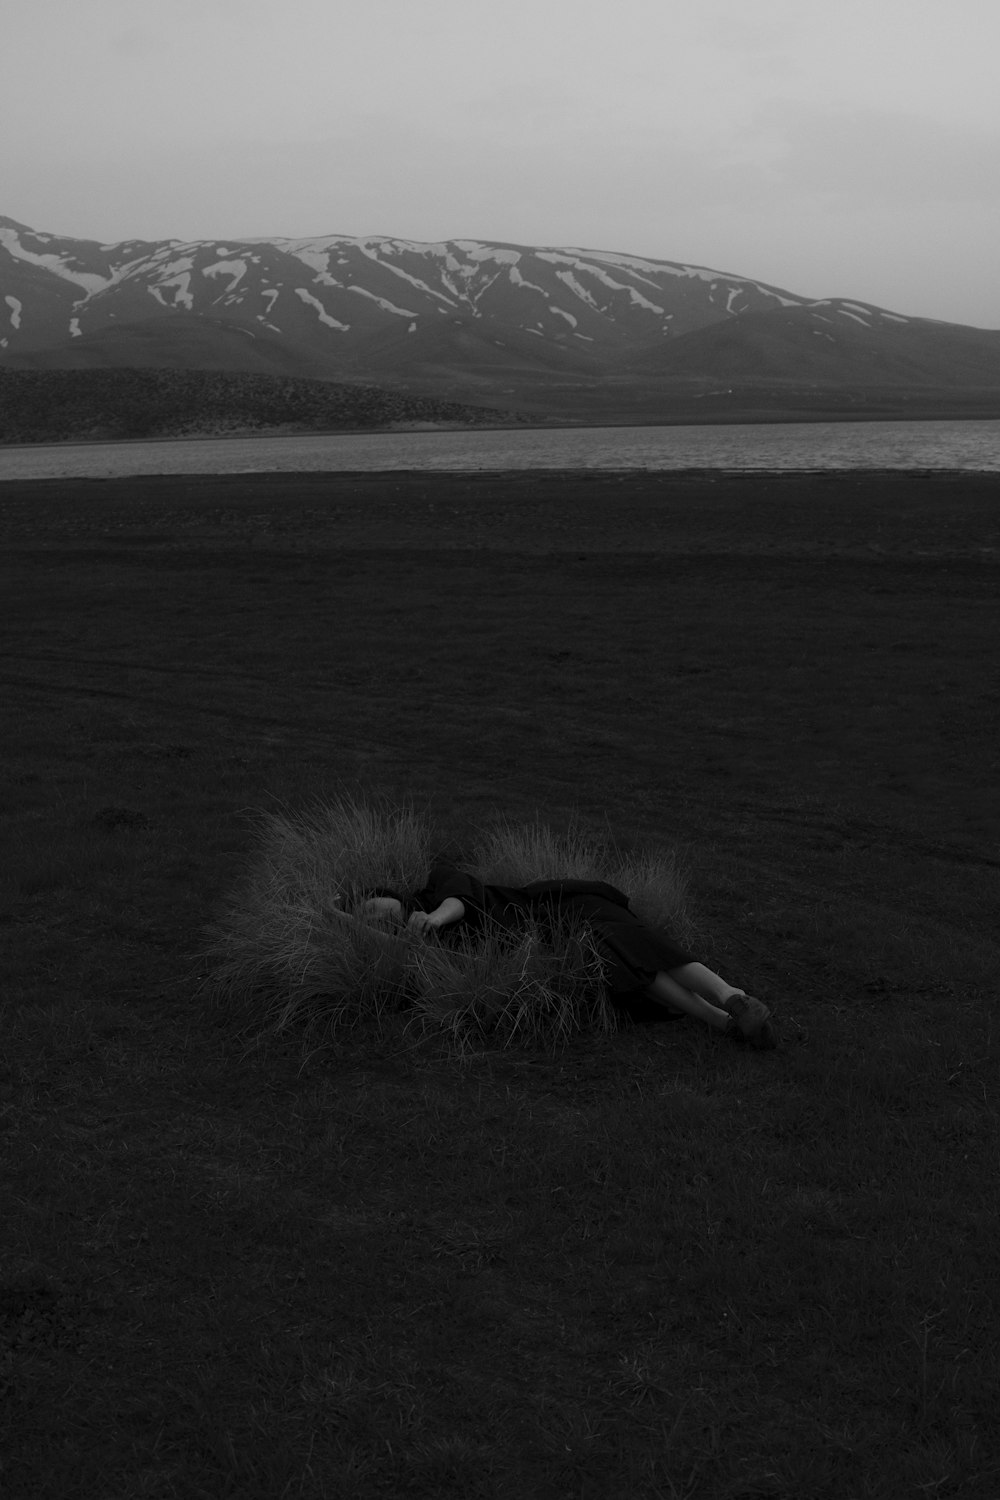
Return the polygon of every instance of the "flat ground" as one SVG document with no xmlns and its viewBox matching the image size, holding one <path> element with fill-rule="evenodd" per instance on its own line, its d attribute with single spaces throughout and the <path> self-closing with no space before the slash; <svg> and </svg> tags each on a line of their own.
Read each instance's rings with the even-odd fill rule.
<svg viewBox="0 0 1000 1500">
<path fill-rule="evenodd" d="M 0 485 L 6 847 L 0 905 L 8 952 L 1 1075 L 15 1212 L 0 1220 L 0 1452 L 10 1496 L 717 1496 L 723 1498 L 998 1494 L 996 943 L 1000 495 L 995 475 L 273 475 Z M 399 1032 L 351 1036 L 304 1066 L 292 1039 L 248 1059 L 197 990 L 199 932 L 241 865 L 250 811 L 346 789 L 412 796 L 456 848 L 490 815 L 582 821 L 631 843 L 673 846 L 689 873 L 691 909 L 706 961 L 773 1004 L 783 1044 L 777 1054 L 749 1054 L 685 1024 L 628 1028 L 604 1043 L 583 1036 L 563 1053 L 487 1051 L 463 1065 Z"/>
</svg>

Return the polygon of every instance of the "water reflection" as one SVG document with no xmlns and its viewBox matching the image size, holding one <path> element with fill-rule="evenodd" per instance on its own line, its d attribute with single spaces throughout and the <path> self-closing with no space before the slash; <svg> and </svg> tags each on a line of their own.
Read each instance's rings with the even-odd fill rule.
<svg viewBox="0 0 1000 1500">
<path fill-rule="evenodd" d="M 980 421 L 868 422 L 409 432 L 173 440 L 0 448 L 0 479 L 214 473 L 427 470 L 491 471 L 517 469 L 683 470 L 789 471 L 870 469 L 1000 471 L 1000 420 Z"/>
</svg>

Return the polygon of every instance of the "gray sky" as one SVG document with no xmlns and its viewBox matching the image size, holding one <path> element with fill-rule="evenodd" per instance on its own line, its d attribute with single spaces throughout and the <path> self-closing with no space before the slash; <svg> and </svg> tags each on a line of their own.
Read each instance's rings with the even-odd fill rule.
<svg viewBox="0 0 1000 1500">
<path fill-rule="evenodd" d="M 1000 328 L 1000 0 L 325 0 L 0 0 L 0 211 L 35 228 L 99 240 L 378 233 L 420 240 L 476 238 L 605 249 L 698 263 L 764 280 L 810 297 L 853 296 L 900 312 Z"/>
</svg>

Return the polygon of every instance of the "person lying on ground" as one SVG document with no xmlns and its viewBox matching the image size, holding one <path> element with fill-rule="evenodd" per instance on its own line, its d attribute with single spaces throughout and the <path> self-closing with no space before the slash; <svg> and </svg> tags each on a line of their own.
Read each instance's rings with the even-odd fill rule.
<svg viewBox="0 0 1000 1500">
<path fill-rule="evenodd" d="M 757 998 L 732 985 L 664 934 L 651 930 L 630 908 L 627 894 L 600 880 L 540 880 L 518 887 L 489 884 L 448 864 L 435 864 L 423 889 L 408 896 L 383 888 L 367 893 L 362 910 L 387 913 L 405 924 L 411 933 L 428 937 L 452 931 L 482 932 L 491 922 L 511 931 L 532 918 L 558 923 L 561 918 L 580 918 L 589 926 L 604 963 L 610 1001 L 634 1019 L 647 1020 L 686 1015 L 762 1050 L 777 1046 L 768 1008 Z"/>
</svg>

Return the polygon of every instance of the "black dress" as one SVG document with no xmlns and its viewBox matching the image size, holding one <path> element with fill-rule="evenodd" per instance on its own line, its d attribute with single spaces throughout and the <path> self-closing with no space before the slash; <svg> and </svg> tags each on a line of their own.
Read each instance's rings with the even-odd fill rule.
<svg viewBox="0 0 1000 1500">
<path fill-rule="evenodd" d="M 403 903 L 407 914 L 412 910 L 433 911 L 450 895 L 459 898 L 465 907 L 465 916 L 456 927 L 477 930 L 492 921 L 513 931 L 527 916 L 557 919 L 563 914 L 583 919 L 589 925 L 605 963 L 610 1001 L 637 1020 L 671 1020 L 675 1014 L 643 994 L 659 971 L 669 971 L 696 960 L 694 956 L 662 934 L 650 930 L 629 908 L 627 895 L 603 881 L 567 880 L 539 880 L 518 888 L 484 883 L 474 876 L 447 865 L 435 865 L 424 888 Z"/>
</svg>

